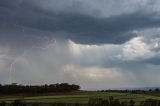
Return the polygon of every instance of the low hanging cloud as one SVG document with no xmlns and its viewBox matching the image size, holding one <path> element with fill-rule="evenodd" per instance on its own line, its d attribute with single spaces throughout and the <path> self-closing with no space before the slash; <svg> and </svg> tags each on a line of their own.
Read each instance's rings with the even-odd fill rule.
<svg viewBox="0 0 160 106">
<path fill-rule="evenodd" d="M 120 68 L 119 67 L 115 68 L 114 67 L 110 68 L 102 67 L 98 66 L 98 64 L 93 66 L 88 65 L 84 67 L 81 63 L 90 59 L 90 57 L 88 57 L 84 60 L 77 62 L 76 63 L 77 59 L 75 58 L 80 58 L 83 56 L 77 56 L 75 57 L 71 54 L 78 54 L 78 52 L 74 52 L 69 48 L 72 48 L 73 42 L 69 41 L 68 43 L 64 43 L 64 44 L 60 43 L 56 43 L 48 48 L 35 48 L 31 49 L 22 56 L 18 58 L 18 60 L 13 64 L 12 73 L 12 82 L 15 82 L 27 84 L 34 84 L 51 83 L 62 82 L 77 83 L 81 85 L 83 90 L 84 89 L 101 89 L 108 86 L 102 84 L 104 84 L 105 83 L 111 87 L 116 87 L 121 86 L 118 84 L 125 84 L 127 81 L 129 85 L 129 82 L 134 79 L 134 77 L 131 72 L 124 71 Z M 77 49 L 88 52 L 87 54 L 91 55 L 91 51 L 87 51 L 85 44 L 80 46 L 84 46 L 84 49 L 78 48 Z M 100 83 L 98 87 L 96 87 L 97 85 L 95 84 Z M 100 62 L 104 62 L 102 61 L 99 61 L 96 63 Z M 73 43 L 75 44 L 73 45 L 79 45 L 77 44 Z M 100 58 L 102 57 L 96 57 L 98 58 L 96 59 Z M 65 49 L 65 53 L 63 52 Z M 104 82 L 102 83 L 99 82 Z M 113 85 L 111 84 L 114 83 Z"/>
<path fill-rule="evenodd" d="M 156 29 L 149 29 L 145 31 L 136 32 L 140 35 L 136 37 L 127 42 L 120 45 L 116 44 L 92 45 L 77 44 L 70 40 L 66 41 L 67 42 L 56 41 L 45 44 L 41 47 L 34 47 L 25 52 L 25 54 L 23 55 L 14 63 L 12 73 L 12 81 L 15 82 L 27 84 L 35 84 L 50 83 L 63 82 L 76 83 L 81 85 L 83 89 L 92 89 L 115 88 L 132 87 L 151 86 L 155 86 L 158 82 L 158 78 L 151 77 L 159 72 L 159 65 L 149 61 L 153 59 L 153 58 L 158 59 L 157 54 L 158 56 L 159 50 L 157 53 L 159 46 L 157 38 L 150 36 L 146 35 L 141 35 L 146 32 Z M 152 37 L 150 40 L 146 39 L 148 37 Z M 149 81 L 152 84 L 148 84 Z"/>
</svg>

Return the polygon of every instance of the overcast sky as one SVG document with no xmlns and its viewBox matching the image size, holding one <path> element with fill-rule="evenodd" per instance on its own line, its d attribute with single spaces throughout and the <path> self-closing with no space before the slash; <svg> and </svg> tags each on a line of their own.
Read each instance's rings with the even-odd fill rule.
<svg viewBox="0 0 160 106">
<path fill-rule="evenodd" d="M 63 82 L 79 84 L 84 89 L 99 89 L 120 88 L 153 87 L 160 86 L 160 9 L 160 0 L 0 0 L 0 83 L 6 84 L 15 82 L 21 84 L 42 84 L 61 83 Z"/>
</svg>

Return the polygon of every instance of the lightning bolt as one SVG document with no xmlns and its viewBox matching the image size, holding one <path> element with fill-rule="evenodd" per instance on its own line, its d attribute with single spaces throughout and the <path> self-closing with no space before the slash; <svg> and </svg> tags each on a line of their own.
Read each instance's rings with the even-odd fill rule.
<svg viewBox="0 0 160 106">
<path fill-rule="evenodd" d="M 35 45 L 28 49 L 29 50 L 24 50 L 24 53 L 23 51 L 22 55 L 19 56 L 15 59 L 14 60 L 10 65 L 9 78 L 9 84 L 10 84 L 14 83 L 11 81 L 13 80 L 12 76 L 14 69 L 14 65 L 22 58 L 28 53 L 34 49 L 38 49 L 45 50 L 52 47 L 56 45 L 56 39 L 54 39 L 54 43 L 50 43 L 49 39 L 47 42 L 47 46 L 43 47 L 44 46 L 37 46 Z"/>
</svg>

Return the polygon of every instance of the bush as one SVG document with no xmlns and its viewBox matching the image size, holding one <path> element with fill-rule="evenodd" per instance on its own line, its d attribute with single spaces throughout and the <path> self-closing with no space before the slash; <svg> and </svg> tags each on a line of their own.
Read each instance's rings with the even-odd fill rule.
<svg viewBox="0 0 160 106">
<path fill-rule="evenodd" d="M 5 106 L 6 104 L 4 101 L 0 103 L 0 106 Z"/>
<path fill-rule="evenodd" d="M 130 106 L 134 106 L 135 105 L 135 101 L 134 100 L 130 100 L 129 102 Z"/>
<path fill-rule="evenodd" d="M 12 106 L 26 106 L 26 104 L 21 101 L 23 100 L 18 99 L 16 100 L 9 105 Z"/>
<path fill-rule="evenodd" d="M 120 99 L 115 99 L 111 96 L 112 97 L 109 97 L 108 101 L 107 99 L 95 98 L 90 98 L 88 102 L 88 106 L 127 106 L 127 102 L 122 102 L 122 103 L 118 100 Z M 134 106 L 133 104 L 132 106 Z"/>
</svg>

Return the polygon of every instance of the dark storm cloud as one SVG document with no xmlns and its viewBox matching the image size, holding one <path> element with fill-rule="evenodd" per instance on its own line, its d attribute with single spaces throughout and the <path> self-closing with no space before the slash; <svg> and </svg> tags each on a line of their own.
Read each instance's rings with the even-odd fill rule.
<svg viewBox="0 0 160 106">
<path fill-rule="evenodd" d="M 111 43 L 120 44 L 125 42 L 135 36 L 135 34 L 128 34 L 130 31 L 153 27 L 157 27 L 160 26 L 160 20 L 151 16 L 156 16 L 156 14 L 145 13 L 144 11 L 138 11 L 133 13 L 125 14 L 121 14 L 117 16 L 113 16 L 106 18 L 101 18 L 95 17 L 88 15 L 76 13 L 60 12 L 53 12 L 42 9 L 40 6 L 35 6 L 31 1 L 29 2 L 21 0 L 16 0 L 12 1 L 6 0 L 1 0 L 0 3 L 1 8 L 0 12 L 1 16 L 1 22 L 5 20 L 8 25 L 12 24 L 16 24 L 24 27 L 28 27 L 34 29 L 38 29 L 43 31 L 56 32 L 64 32 L 67 34 L 58 36 L 61 38 L 67 38 L 71 39 L 77 43 L 90 44 L 94 44 Z M 18 35 L 18 34 L 13 37 L 17 38 L 21 36 L 21 34 Z M 5 35 L 5 37 L 10 37 L 10 35 Z M 50 35 L 44 35 L 50 37 L 52 36 Z"/>
</svg>

